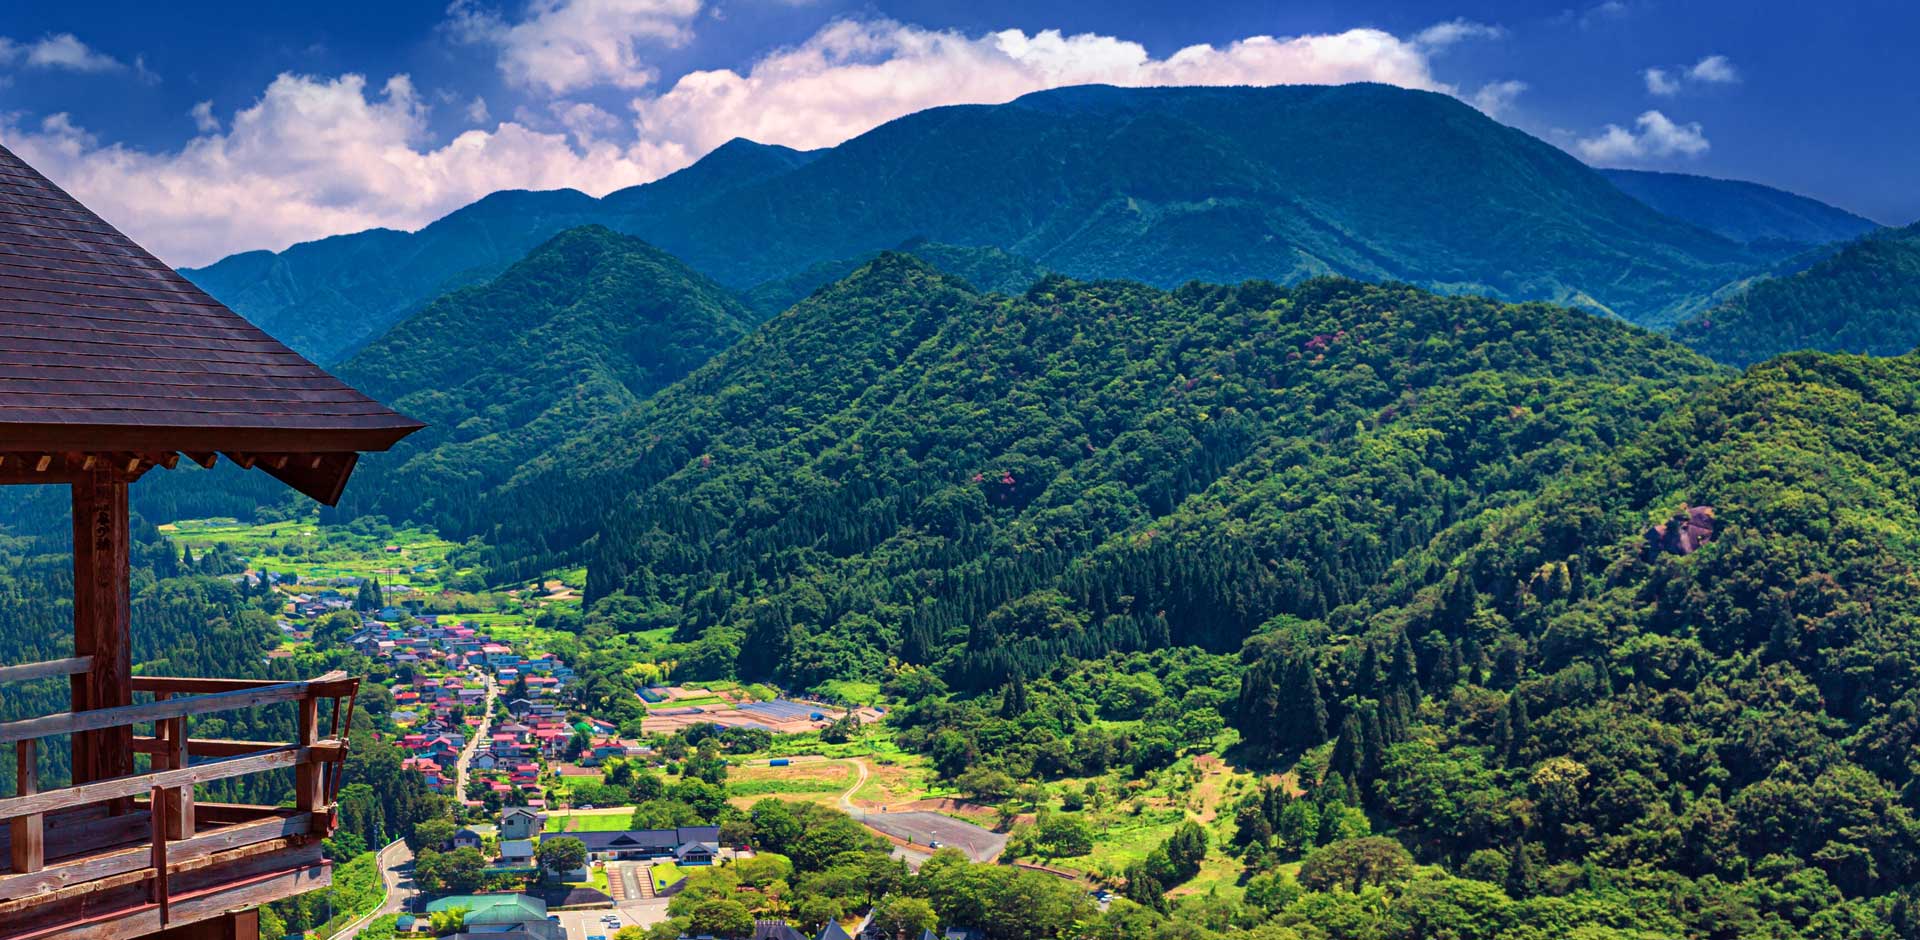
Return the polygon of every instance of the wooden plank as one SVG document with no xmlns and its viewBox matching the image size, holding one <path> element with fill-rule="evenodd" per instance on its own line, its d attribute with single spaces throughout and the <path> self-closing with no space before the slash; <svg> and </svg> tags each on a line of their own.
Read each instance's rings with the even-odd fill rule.
<svg viewBox="0 0 1920 940">
<path fill-rule="evenodd" d="M 313 683 L 303 681 L 280 683 L 259 687 L 202 695 L 181 697 L 141 704 L 62 713 L 0 724 L 0 744 L 66 733 L 92 732 L 97 729 L 123 729 L 129 731 L 122 746 L 130 772 L 133 747 L 130 726 L 137 723 L 233 710 L 298 700 L 310 694 Z"/>
<path fill-rule="evenodd" d="M 93 666 L 91 657 L 78 656 L 67 658 L 14 666 L 0 666 L 0 682 L 26 681 L 57 676 L 66 676 L 89 672 Z"/>
<path fill-rule="evenodd" d="M 90 657 L 90 669 L 73 675 L 73 711 L 78 713 L 122 708 L 131 704 L 129 533 L 128 485 L 105 470 L 84 474 L 72 484 L 75 656 Z M 134 770 L 130 726 L 78 723 L 66 730 L 72 733 L 72 779 L 78 784 L 124 776 Z"/>
<path fill-rule="evenodd" d="M 11 869 L 15 872 L 28 873 L 40 871 L 45 862 L 44 817 L 40 814 L 30 814 L 10 821 L 9 828 Z M 16 795 L 29 796 L 38 792 L 36 748 L 34 741 L 22 741 L 15 744 L 16 764 Z"/>
<path fill-rule="evenodd" d="M 273 687 L 288 684 L 277 680 L 182 677 L 135 676 L 130 684 L 135 692 L 164 693 L 172 695 L 187 694 L 214 694 L 235 691 Z M 317 697 L 350 694 L 350 687 L 358 681 L 341 670 L 334 670 L 304 682 Z"/>
<path fill-rule="evenodd" d="M 48 867 L 41 872 L 0 877 L 0 902 L 53 892 L 75 885 L 146 869 L 151 863 L 148 847 L 142 845 Z M 169 845 L 169 857 L 176 868 L 187 863 L 243 847 L 304 836 L 310 832 L 310 816 L 288 815 L 225 827 Z"/>
<path fill-rule="evenodd" d="M 0 819 L 8 819 L 32 813 L 42 813 L 69 807 L 128 797 L 143 793 L 153 786 L 170 787 L 194 785 L 286 767 L 298 766 L 311 760 L 312 752 L 307 748 L 291 745 L 278 750 L 148 774 L 118 777 L 32 795 L 0 799 Z"/>
</svg>

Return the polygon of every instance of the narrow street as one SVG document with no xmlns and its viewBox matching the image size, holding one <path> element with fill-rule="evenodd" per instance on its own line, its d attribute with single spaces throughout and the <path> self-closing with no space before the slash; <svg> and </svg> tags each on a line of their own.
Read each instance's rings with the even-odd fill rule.
<svg viewBox="0 0 1920 940">
<path fill-rule="evenodd" d="M 474 670 L 472 674 L 476 674 L 485 682 L 486 694 L 483 703 L 481 721 L 464 745 L 456 763 L 456 785 L 453 795 L 455 799 L 465 799 L 469 767 L 483 742 L 489 742 L 494 702 L 498 692 L 497 684 L 491 675 L 481 670 Z"/>
</svg>

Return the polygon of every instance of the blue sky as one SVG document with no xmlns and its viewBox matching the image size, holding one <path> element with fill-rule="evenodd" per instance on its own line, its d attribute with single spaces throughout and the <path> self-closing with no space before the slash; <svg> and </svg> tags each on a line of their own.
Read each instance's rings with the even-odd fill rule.
<svg viewBox="0 0 1920 940">
<path fill-rule="evenodd" d="M 1760 181 L 1814 196 L 1891 224 L 1920 219 L 1920 181 L 1912 171 L 1920 134 L 1920 74 L 1908 45 L 1920 32 L 1920 6 L 1875 0 L 1841 6 L 1710 0 L 1588 0 L 1578 5 L 1508 2 L 1108 2 L 872 0 L 485 0 L 298 3 L 11 0 L 0 20 L 0 139 L 174 263 L 201 264 L 225 254 L 380 225 L 412 229 L 495 188 L 572 186 L 596 194 L 664 175 L 733 135 L 803 147 L 830 145 L 902 113 L 947 102 L 1004 100 L 1039 87 L 1093 81 L 1139 84 L 1383 81 L 1450 92 L 1593 163 L 1665 169 Z"/>
</svg>

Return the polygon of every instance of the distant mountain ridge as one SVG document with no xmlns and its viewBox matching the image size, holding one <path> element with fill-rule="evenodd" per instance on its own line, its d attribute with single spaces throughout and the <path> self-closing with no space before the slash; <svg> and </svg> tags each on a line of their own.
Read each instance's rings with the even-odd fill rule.
<svg viewBox="0 0 1920 940">
<path fill-rule="evenodd" d="M 281 253 L 249 252 L 186 273 L 197 283 L 302 352 L 334 364 L 446 290 L 486 281 L 558 231 L 588 223 L 639 236 L 735 291 L 797 276 L 816 265 L 863 257 L 915 240 L 1000 249 L 1044 268 L 1082 277 L 1125 277 L 1163 286 L 1260 278 L 1289 282 L 1327 272 L 1514 299 L 1545 299 L 1609 311 L 1643 324 L 1664 326 L 1705 305 L 1712 292 L 1771 260 L 1686 218 L 1660 213 L 1556 148 L 1497 122 L 1447 96 L 1377 85 L 1246 88 L 1066 88 L 1032 94 L 1002 105 L 941 107 L 900 118 L 831 149 L 803 152 L 736 139 L 679 173 L 597 199 L 572 191 L 496 193 L 412 233 L 377 230 L 297 245 Z"/>
<path fill-rule="evenodd" d="M 1805 196 L 1755 183 L 1676 173 L 1601 168 L 1599 172 L 1622 190 L 1659 211 L 1767 253 L 1789 255 L 1809 247 L 1857 238 L 1882 227 L 1869 219 Z"/>
<path fill-rule="evenodd" d="M 1718 361 L 1742 367 L 1791 351 L 1851 352 L 1885 356 L 1905 354 L 1920 344 L 1920 222 L 1906 228 L 1882 230 L 1848 244 L 1794 274 L 1756 281 L 1721 303 L 1674 327 L 1673 336 Z"/>
</svg>

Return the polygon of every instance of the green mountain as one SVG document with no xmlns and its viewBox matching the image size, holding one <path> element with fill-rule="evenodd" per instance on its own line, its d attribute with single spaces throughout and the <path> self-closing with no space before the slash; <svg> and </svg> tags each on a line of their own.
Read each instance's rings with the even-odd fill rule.
<svg viewBox="0 0 1920 940">
<path fill-rule="evenodd" d="M 676 175 L 596 200 L 575 192 L 495 194 L 415 233 L 377 231 L 230 258 L 187 274 L 236 310 L 324 362 L 337 360 L 447 289 L 484 281 L 559 230 L 590 222 L 639 236 L 731 288 L 744 290 L 917 240 L 996 249 L 1078 277 L 1125 277 L 1169 288 L 1190 280 L 1299 279 L 1331 273 L 1517 299 L 1555 300 L 1613 312 L 1646 324 L 1667 324 L 1702 305 L 1711 292 L 1762 265 L 1768 257 L 1651 209 L 1561 151 L 1445 96 L 1375 85 L 1324 87 L 1118 89 L 1099 85 L 1040 92 L 1003 105 L 938 108 L 904 117 L 828 150 L 804 153 L 737 140 Z"/>
<path fill-rule="evenodd" d="M 347 513 L 373 513 L 454 523 L 449 516 L 486 487 L 509 477 L 519 465 L 582 429 L 634 405 L 690 372 L 750 329 L 757 320 L 732 294 L 640 240 L 597 227 L 582 227 L 555 236 L 490 282 L 448 293 L 396 326 L 340 366 L 341 376 L 430 425 L 388 454 L 369 455 L 342 506 Z"/>
<path fill-rule="evenodd" d="M 1852 242 L 1795 274 L 1756 281 L 1720 304 L 1674 327 L 1675 337 L 1719 361 L 1742 367 L 1787 351 L 1806 349 L 1896 356 L 1920 346 L 1920 228 L 1919 224 L 1902 229 L 1881 231 Z"/>
<path fill-rule="evenodd" d="M 1301 886 L 1324 892 L 1320 854 L 1373 827 L 1462 882 L 1416 881 L 1427 890 L 1480 892 L 1476 910 L 1560 901 L 1567 923 L 1604 922 L 1658 936 L 1823 936 L 1819 910 L 1882 926 L 1903 921 L 1901 891 L 1920 874 L 1920 632 L 1920 521 L 1911 456 L 1920 441 L 1920 357 L 1873 359 L 1797 353 L 1734 376 L 1665 338 L 1579 312 L 1334 279 L 1161 289 L 1049 277 L 1019 297 L 982 295 L 916 259 L 890 253 L 773 319 L 673 387 L 530 462 L 481 515 L 500 520 L 497 571 L 513 578 L 557 559 L 541 549 L 585 542 L 592 604 L 583 629 L 589 640 L 670 627 L 675 676 L 888 682 L 908 704 L 891 719 L 901 741 L 956 778 L 978 769 L 1043 779 L 1152 773 L 1232 727 L 1250 764 L 1290 772 L 1300 791 L 1252 792 L 1238 810 L 1235 849 L 1255 872 L 1304 855 Z M 610 645 L 583 666 L 585 689 L 619 689 L 625 663 Z M 1324 924 L 1325 910 L 1287 907 L 1294 924 Z M 1378 897 L 1391 910 L 1418 897 L 1411 888 Z"/>
<path fill-rule="evenodd" d="M 183 271 L 191 280 L 297 351 L 324 365 L 335 365 L 443 293 L 488 281 L 553 235 L 576 226 L 603 222 L 660 202 L 678 204 L 787 171 L 805 162 L 808 156 L 792 150 L 737 140 L 716 149 L 698 164 L 662 180 L 616 193 L 603 202 L 573 190 L 496 192 L 413 233 L 381 229 L 300 244 L 278 253 L 256 251 L 229 257 L 204 268 Z"/>
<path fill-rule="evenodd" d="M 1217 617 L 1206 591 L 1266 591 L 1277 570 L 1299 575 L 1274 591 L 1299 614 L 1316 616 L 1352 599 L 1381 569 L 1476 501 L 1532 486 L 1586 449 L 1620 439 L 1670 405 L 1675 390 L 1716 371 L 1674 343 L 1606 319 L 1538 305 L 1520 307 L 1341 280 L 1159 290 L 1138 284 L 1047 279 L 1019 297 L 982 295 L 916 259 L 891 253 L 775 318 L 675 386 L 528 464 L 503 493 L 475 504 L 475 519 L 494 523 L 496 573 L 505 581 L 555 561 L 554 550 L 589 541 L 590 594 L 623 593 L 697 646 L 680 660 L 694 674 L 772 675 L 805 685 L 831 678 L 876 677 L 887 656 L 939 666 L 957 683 L 975 686 L 1070 655 L 1171 644 L 1233 649 L 1257 622 Z M 995 612 L 1033 591 L 1063 590 L 1104 552 L 1142 551 L 1121 580 L 1190 571 L 1197 580 L 1149 603 L 1146 586 L 1118 582 L 1102 592 L 1141 597 L 1142 610 L 1098 610 L 1075 630 L 1059 631 Z M 1168 521 L 1206 493 L 1276 522 L 1258 539 L 1229 514 L 1188 530 Z M 1345 504 L 1311 496 L 1328 488 L 1363 495 Z"/>
<path fill-rule="evenodd" d="M 1032 262 L 995 248 L 948 245 L 916 239 L 899 246 L 896 251 L 919 258 L 942 272 L 955 276 L 981 292 L 1019 294 L 1049 273 Z M 815 291 L 839 281 L 878 258 L 883 252 L 875 251 L 859 257 L 815 264 L 795 275 L 764 282 L 744 292 L 743 301 L 766 317 L 778 314 Z"/>
<path fill-rule="evenodd" d="M 1770 255 L 1787 256 L 1813 246 L 1854 239 L 1881 228 L 1878 224 L 1857 215 L 1807 197 L 1754 183 L 1674 173 L 1602 168 L 1599 172 L 1621 189 L 1659 211 Z"/>
</svg>

